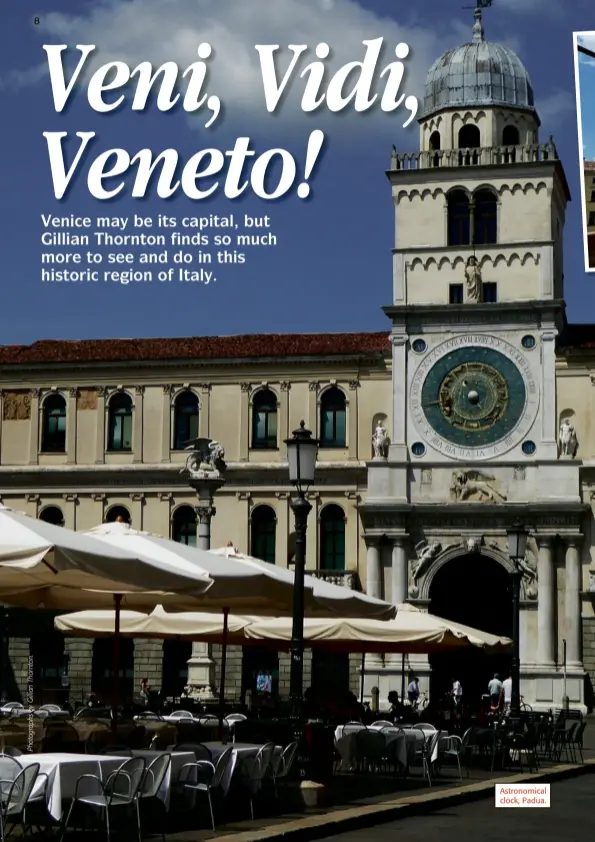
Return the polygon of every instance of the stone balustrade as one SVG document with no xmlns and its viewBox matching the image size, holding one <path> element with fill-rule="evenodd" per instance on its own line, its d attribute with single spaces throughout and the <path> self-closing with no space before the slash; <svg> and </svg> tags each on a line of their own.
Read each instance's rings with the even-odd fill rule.
<svg viewBox="0 0 595 842">
<path fill-rule="evenodd" d="M 361 590 L 358 573 L 351 571 L 326 570 L 306 570 L 306 574 L 314 578 L 320 579 L 330 583 L 348 588 L 352 590 Z"/>
<path fill-rule="evenodd" d="M 551 138 L 548 143 L 528 145 L 488 147 L 428 151 L 399 154 L 394 147 L 391 159 L 390 172 L 418 170 L 425 170 L 440 167 L 447 167 L 509 165 L 560 160 L 554 143 Z"/>
</svg>

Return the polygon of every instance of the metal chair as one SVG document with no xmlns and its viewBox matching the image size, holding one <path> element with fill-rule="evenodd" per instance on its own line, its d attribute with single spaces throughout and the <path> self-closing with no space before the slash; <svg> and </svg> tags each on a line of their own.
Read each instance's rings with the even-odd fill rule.
<svg viewBox="0 0 595 842">
<path fill-rule="evenodd" d="M 146 767 L 145 759 L 141 757 L 134 757 L 126 761 L 114 772 L 109 776 L 104 784 L 98 775 L 87 774 L 80 777 L 77 782 L 74 796 L 69 809 L 63 820 L 60 842 L 64 839 L 69 820 L 75 805 L 79 804 L 94 809 L 99 808 L 105 812 L 106 832 L 108 842 L 112 839 L 109 820 L 110 810 L 117 807 L 136 807 L 138 842 L 142 842 L 139 802 L 140 791 Z M 79 791 L 85 788 L 86 783 L 93 781 L 98 792 L 83 793 Z"/>
<path fill-rule="evenodd" d="M 165 826 L 167 813 L 167 809 L 164 801 L 158 797 L 165 778 L 169 770 L 171 762 L 171 755 L 166 753 L 155 758 L 146 769 L 141 785 L 140 796 L 141 803 L 150 801 L 161 804 L 162 808 L 162 824 L 161 833 L 163 842 L 165 842 Z"/>
<path fill-rule="evenodd" d="M 18 757 L 23 755 L 23 751 L 17 747 L 11 746 L 5 746 L 1 753 L 7 755 L 14 757 Z"/>
<path fill-rule="evenodd" d="M 46 711 L 49 713 L 63 713 L 63 712 L 59 705 L 53 704 L 46 704 L 39 707 L 38 711 Z"/>
<path fill-rule="evenodd" d="M 461 764 L 460 759 L 461 755 L 464 754 L 463 740 L 457 735 L 451 735 L 438 738 L 438 767 L 440 770 L 443 758 L 452 757 L 456 759 L 461 786 L 463 781 Z M 469 774 L 468 769 L 466 774 Z"/>
<path fill-rule="evenodd" d="M 243 714 L 239 713 L 231 713 L 225 717 L 225 721 L 231 724 L 236 722 L 243 721 L 247 720 L 247 716 Z"/>
<path fill-rule="evenodd" d="M 202 744 L 196 743 L 183 743 L 179 744 L 176 744 L 169 749 L 174 752 L 190 752 L 194 754 L 197 762 L 200 761 L 205 761 L 212 762 L 212 754 L 208 747 Z"/>
<path fill-rule="evenodd" d="M 261 786 L 273 759 L 275 747 L 274 743 L 265 743 L 259 750 L 254 761 L 250 777 L 250 789 L 249 793 L 251 814 L 252 820 L 254 820 L 254 796 L 257 790 Z"/>
<path fill-rule="evenodd" d="M 178 719 L 183 719 L 194 720 L 194 716 L 190 711 L 184 710 L 178 710 L 171 713 L 169 718 Z"/>
<path fill-rule="evenodd" d="M 5 799 L 13 782 L 24 768 L 21 762 L 14 756 L 8 753 L 0 754 L 0 799 Z"/>
<path fill-rule="evenodd" d="M 0 787 L 2 794 L 0 801 L 0 837 L 3 842 L 18 823 L 23 829 L 23 836 L 27 835 L 26 809 L 40 769 L 39 763 L 32 763 L 21 770 L 13 781 L 0 781 Z M 7 822 L 11 822 L 12 826 L 9 834 L 5 834 Z M 10 784 L 5 796 L 3 784 Z"/>
<path fill-rule="evenodd" d="M 387 720 L 380 720 L 373 722 L 371 726 L 373 728 L 379 728 L 390 727 L 394 724 L 393 723 Z"/>
<path fill-rule="evenodd" d="M 205 792 L 208 799 L 212 828 L 215 833 L 216 829 L 212 799 L 212 792 L 220 787 L 223 781 L 225 774 L 233 756 L 233 748 L 229 747 L 220 755 L 215 766 L 211 762 L 202 760 L 194 764 L 185 764 L 180 771 L 180 776 L 184 769 L 196 771 L 197 776 L 197 780 L 190 782 L 184 781 L 184 785 L 185 789 L 197 792 Z"/>
<path fill-rule="evenodd" d="M 275 797 L 278 797 L 278 793 L 277 784 L 279 779 L 283 779 L 287 777 L 295 759 L 299 746 L 299 741 L 294 741 L 284 748 L 279 761 L 276 767 L 272 760 L 270 765 L 272 772 L 273 781 L 275 792 Z"/>
</svg>

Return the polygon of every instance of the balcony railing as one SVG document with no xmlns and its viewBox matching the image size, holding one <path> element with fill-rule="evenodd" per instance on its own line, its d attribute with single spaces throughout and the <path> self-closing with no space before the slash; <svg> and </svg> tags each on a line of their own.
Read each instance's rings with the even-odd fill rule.
<svg viewBox="0 0 595 842">
<path fill-rule="evenodd" d="M 390 171 L 423 170 L 444 167 L 466 167 L 519 164 L 560 160 L 552 137 L 549 142 L 545 144 L 487 147 L 429 151 L 400 154 L 393 148 Z"/>
<path fill-rule="evenodd" d="M 357 572 L 351 571 L 327 570 L 306 570 L 307 575 L 336 585 L 345 587 L 352 590 L 360 591 L 361 589 L 359 578 Z"/>
</svg>

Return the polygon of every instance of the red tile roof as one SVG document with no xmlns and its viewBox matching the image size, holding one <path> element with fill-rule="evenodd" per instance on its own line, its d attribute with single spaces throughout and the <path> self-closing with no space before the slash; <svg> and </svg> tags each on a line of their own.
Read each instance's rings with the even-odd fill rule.
<svg viewBox="0 0 595 842">
<path fill-rule="evenodd" d="M 388 331 L 369 333 L 287 334 L 264 334 L 229 336 L 147 339 L 53 340 L 41 340 L 29 345 L 0 346 L 0 366 L 18 365 L 137 362 L 146 361 L 240 359 L 356 355 L 374 355 L 390 351 Z"/>
</svg>

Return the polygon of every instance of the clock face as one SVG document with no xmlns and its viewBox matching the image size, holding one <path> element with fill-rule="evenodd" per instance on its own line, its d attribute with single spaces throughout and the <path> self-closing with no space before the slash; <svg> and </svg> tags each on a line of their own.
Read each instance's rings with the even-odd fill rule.
<svg viewBox="0 0 595 842">
<path fill-rule="evenodd" d="M 429 439 L 432 447 L 455 457 L 472 459 L 491 458 L 514 447 L 527 433 L 535 418 L 538 405 L 538 389 L 527 360 L 513 345 L 494 337 L 472 335 L 447 341 L 429 353 L 414 374 L 410 398 L 414 421 L 420 432 Z"/>
</svg>

